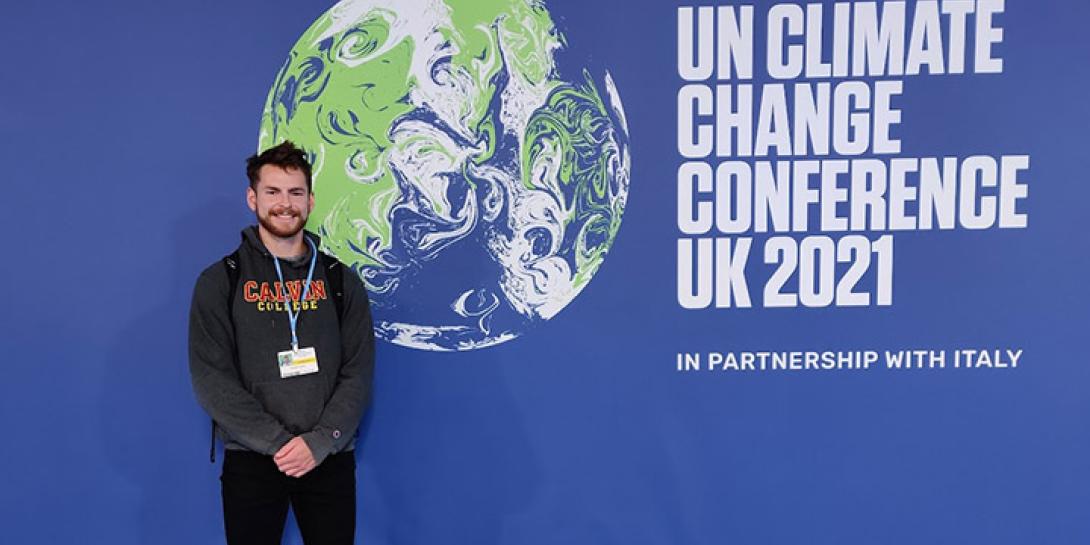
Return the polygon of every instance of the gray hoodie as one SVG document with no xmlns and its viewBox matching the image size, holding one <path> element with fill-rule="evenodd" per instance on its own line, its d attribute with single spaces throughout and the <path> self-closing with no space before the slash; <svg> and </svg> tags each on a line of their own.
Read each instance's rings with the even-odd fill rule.
<svg viewBox="0 0 1090 545">
<path fill-rule="evenodd" d="M 290 300 L 299 301 L 310 262 L 309 244 L 306 257 L 295 262 L 280 260 L 286 286 L 281 289 L 272 256 L 259 239 L 256 227 L 245 228 L 239 250 L 239 279 L 233 305 L 229 304 L 229 278 L 222 260 L 204 270 L 196 282 L 190 313 L 189 334 L 189 364 L 192 383 L 198 401 L 215 422 L 227 449 L 242 449 L 272 455 L 294 436 L 302 436 L 319 464 L 330 454 L 352 449 L 360 419 L 369 400 L 374 361 L 374 337 L 367 295 L 360 278 L 346 267 L 343 272 L 343 315 L 339 321 L 331 287 L 327 285 L 324 266 L 316 265 L 311 289 L 296 324 L 300 347 L 315 347 L 319 366 L 318 373 L 281 379 L 276 354 L 291 348 L 291 336 L 285 304 Z M 319 239 L 307 233 L 317 246 Z"/>
</svg>

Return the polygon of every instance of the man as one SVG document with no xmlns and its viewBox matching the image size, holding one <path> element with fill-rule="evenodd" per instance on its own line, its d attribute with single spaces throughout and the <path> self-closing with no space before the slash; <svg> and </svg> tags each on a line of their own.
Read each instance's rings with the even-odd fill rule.
<svg viewBox="0 0 1090 545">
<path fill-rule="evenodd" d="M 358 425 L 370 395 L 373 366 L 374 337 L 367 295 L 359 277 L 332 258 L 318 252 L 319 241 L 303 229 L 314 204 L 311 167 L 302 151 L 288 141 L 247 159 L 248 203 L 259 223 L 244 230 L 238 252 L 204 269 L 197 282 L 191 307 L 189 349 L 191 379 L 198 401 L 213 419 L 213 427 L 226 446 L 221 481 L 227 544 L 280 544 L 289 504 L 295 514 L 305 544 L 352 544 L 355 530 L 355 460 L 353 451 Z"/>
</svg>

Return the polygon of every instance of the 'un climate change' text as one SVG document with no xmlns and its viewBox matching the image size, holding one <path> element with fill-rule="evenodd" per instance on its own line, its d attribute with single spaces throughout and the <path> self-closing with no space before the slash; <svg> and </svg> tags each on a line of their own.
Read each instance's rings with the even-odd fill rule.
<svg viewBox="0 0 1090 545">
<path fill-rule="evenodd" d="M 886 306 L 894 304 L 894 233 L 904 231 L 1010 229 L 1026 228 L 1028 155 L 947 154 L 928 157 L 901 157 L 902 110 L 898 105 L 905 91 L 905 78 L 1003 73 L 1003 59 L 996 53 L 1004 35 L 997 16 L 1004 12 L 1004 0 L 921 0 L 910 5 L 900 1 L 821 4 L 775 4 L 759 12 L 752 6 L 678 7 L 678 72 L 683 83 L 677 94 L 677 145 L 682 161 L 677 170 L 677 299 L 687 309 L 751 307 L 756 303 L 748 280 L 766 275 L 756 304 L 766 307 Z M 764 27 L 765 43 L 755 44 L 755 29 Z"/>
</svg>

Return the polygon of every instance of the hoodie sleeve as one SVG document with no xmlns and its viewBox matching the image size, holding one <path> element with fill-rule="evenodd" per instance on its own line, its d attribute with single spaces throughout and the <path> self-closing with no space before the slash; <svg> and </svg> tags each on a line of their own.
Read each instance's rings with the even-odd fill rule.
<svg viewBox="0 0 1090 545">
<path fill-rule="evenodd" d="M 374 361 L 375 342 L 372 319 L 367 295 L 361 279 L 348 268 L 344 267 L 344 308 L 340 326 L 343 359 L 334 391 L 324 409 L 318 424 L 314 429 L 302 435 L 318 464 L 332 452 L 340 452 L 353 440 L 365 409 L 370 400 Z"/>
<path fill-rule="evenodd" d="M 198 279 L 191 304 L 189 326 L 189 366 L 192 384 L 199 404 L 232 439 L 250 450 L 268 455 L 275 454 L 292 436 L 278 419 L 267 413 L 257 399 L 243 386 L 237 370 L 234 331 L 230 315 L 228 279 L 224 265 L 217 263 L 205 270 Z"/>
</svg>

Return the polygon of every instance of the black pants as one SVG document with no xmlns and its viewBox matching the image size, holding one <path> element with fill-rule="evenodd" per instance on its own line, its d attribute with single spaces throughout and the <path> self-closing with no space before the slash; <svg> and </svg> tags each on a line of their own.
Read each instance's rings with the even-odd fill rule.
<svg viewBox="0 0 1090 545">
<path fill-rule="evenodd" d="M 225 452 L 221 481 L 226 535 L 228 545 L 280 545 L 289 505 L 294 512 L 305 545 L 351 545 L 354 539 L 356 515 L 355 460 L 353 452 L 345 452 L 328 456 L 321 464 L 299 479 L 280 473 L 271 457 L 251 452 L 230 450 Z"/>
</svg>

